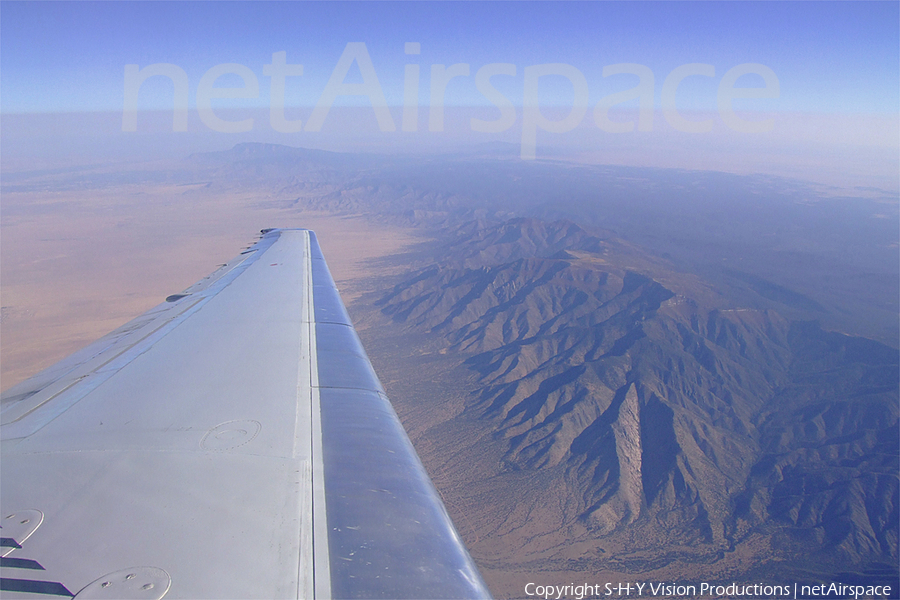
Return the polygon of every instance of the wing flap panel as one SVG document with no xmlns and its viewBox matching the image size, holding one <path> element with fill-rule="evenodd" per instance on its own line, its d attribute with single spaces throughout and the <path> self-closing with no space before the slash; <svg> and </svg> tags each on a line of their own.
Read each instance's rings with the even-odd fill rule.
<svg viewBox="0 0 900 600">
<path fill-rule="evenodd" d="M 318 383 L 320 387 L 354 388 L 376 391 L 384 391 L 371 365 L 353 328 L 345 325 L 329 323 L 316 323 L 318 375 Z"/>
<path fill-rule="evenodd" d="M 331 590 L 334 598 L 483 598 L 490 597 L 472 560 L 458 536 L 438 494 L 395 413 L 363 349 L 324 261 L 314 258 L 321 255 L 315 236 L 311 235 L 311 248 L 319 389 Z"/>
<path fill-rule="evenodd" d="M 317 323 L 333 323 L 348 326 L 352 326 L 352 322 L 344 307 L 337 290 L 333 287 L 318 285 L 314 285 L 313 290 L 314 318 Z"/>
<path fill-rule="evenodd" d="M 460 541 L 429 479 L 385 395 L 370 391 L 339 389 L 321 389 L 324 464 L 331 559 L 331 582 L 334 598 L 471 598 L 487 596 L 476 570 Z"/>
<path fill-rule="evenodd" d="M 352 326 L 352 322 L 344 306 L 326 263 L 323 258 L 316 258 L 316 254 L 321 257 L 321 252 L 314 234 L 311 234 L 311 267 L 313 286 L 313 292 L 314 318 L 317 323 L 335 323 Z"/>
</svg>

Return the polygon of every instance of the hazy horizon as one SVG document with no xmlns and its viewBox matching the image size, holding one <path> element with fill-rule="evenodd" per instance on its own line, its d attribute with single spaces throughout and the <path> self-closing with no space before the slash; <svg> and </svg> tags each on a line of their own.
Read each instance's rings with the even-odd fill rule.
<svg viewBox="0 0 900 600">
<path fill-rule="evenodd" d="M 348 152 L 442 153 L 498 140 L 518 145 L 522 157 L 550 158 L 592 163 L 772 174 L 846 188 L 875 187 L 898 192 L 900 73 L 896 3 L 578 3 L 564 11 L 558 3 L 99 3 L 2 3 L 2 170 L 7 171 L 113 161 L 172 158 L 253 141 Z"/>
</svg>

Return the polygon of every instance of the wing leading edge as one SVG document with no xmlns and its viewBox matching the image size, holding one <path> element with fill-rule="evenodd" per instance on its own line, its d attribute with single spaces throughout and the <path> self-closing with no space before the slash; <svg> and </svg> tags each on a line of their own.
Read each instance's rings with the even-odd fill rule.
<svg viewBox="0 0 900 600">
<path fill-rule="evenodd" d="M 3 597 L 216 598 L 481 598 L 489 595 L 372 369 L 339 296 L 313 232 L 305 230 L 269 230 L 258 243 L 208 277 L 65 360 L 4 393 L 0 407 L 0 521 Z"/>
</svg>

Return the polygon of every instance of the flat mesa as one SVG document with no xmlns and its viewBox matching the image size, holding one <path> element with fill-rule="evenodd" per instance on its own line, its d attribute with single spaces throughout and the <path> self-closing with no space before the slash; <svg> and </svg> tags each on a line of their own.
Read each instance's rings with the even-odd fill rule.
<svg viewBox="0 0 900 600">
<path fill-rule="evenodd" d="M 4 597 L 234 598 L 391 597 L 487 597 L 483 583 L 389 403 L 357 337 L 312 232 L 276 229 L 266 232 L 255 246 L 191 287 L 67 359 L 3 394 L 2 405 L 2 574 Z"/>
</svg>

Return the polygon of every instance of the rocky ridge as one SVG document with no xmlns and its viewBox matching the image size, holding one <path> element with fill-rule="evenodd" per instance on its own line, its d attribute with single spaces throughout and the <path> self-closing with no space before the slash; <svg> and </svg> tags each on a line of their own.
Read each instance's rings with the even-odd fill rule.
<svg viewBox="0 0 900 600">
<path fill-rule="evenodd" d="M 705 551 L 706 561 L 744 547 L 759 560 L 787 561 L 798 569 L 820 561 L 836 564 L 896 563 L 898 552 L 898 351 L 873 341 L 822 330 L 815 322 L 789 321 L 774 310 L 711 292 L 709 286 L 605 232 L 589 231 L 573 223 L 518 219 L 497 225 L 471 223 L 458 229 L 443 260 L 410 276 L 381 299 L 382 312 L 411 329 L 447 340 L 446 352 L 461 353 L 478 380 L 464 411 L 471 418 L 490 421 L 503 452 L 496 474 L 543 473 L 566 490 L 568 500 L 535 513 L 567 530 L 568 539 L 629 548 L 631 554 L 693 544 L 694 559 Z M 527 547 L 538 553 L 549 550 L 549 527 L 524 522 L 517 528 L 529 531 Z"/>
</svg>

